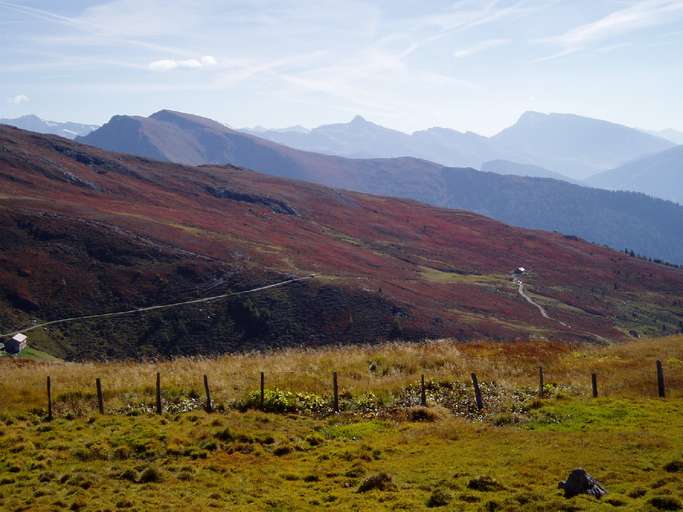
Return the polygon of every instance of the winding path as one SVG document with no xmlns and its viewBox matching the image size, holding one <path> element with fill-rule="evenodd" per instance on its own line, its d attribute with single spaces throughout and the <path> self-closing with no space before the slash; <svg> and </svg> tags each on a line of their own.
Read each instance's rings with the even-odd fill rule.
<svg viewBox="0 0 683 512">
<path fill-rule="evenodd" d="M 4 334 L 0 334 L 0 338 L 11 337 L 19 333 L 25 333 L 42 327 L 70 322 L 94 319 L 117 317 L 137 313 L 171 308 L 185 305 L 210 302 L 230 297 L 248 294 L 269 289 L 283 286 L 297 282 L 315 278 L 317 274 L 313 274 L 303 277 L 290 279 L 276 283 L 238 292 L 231 292 L 219 295 L 195 299 L 186 301 L 167 304 L 151 306 L 124 311 L 66 318 L 33 325 L 16 331 Z"/>
<path fill-rule="evenodd" d="M 537 308 L 543 317 L 550 320 L 554 320 L 558 322 L 563 326 L 569 328 L 570 326 L 564 322 L 559 320 L 554 319 L 550 317 L 544 307 L 536 302 L 525 292 L 524 288 L 524 284 L 522 280 L 518 278 L 514 278 L 515 283 L 518 285 L 518 291 L 519 295 L 525 299 L 529 303 Z"/>
</svg>

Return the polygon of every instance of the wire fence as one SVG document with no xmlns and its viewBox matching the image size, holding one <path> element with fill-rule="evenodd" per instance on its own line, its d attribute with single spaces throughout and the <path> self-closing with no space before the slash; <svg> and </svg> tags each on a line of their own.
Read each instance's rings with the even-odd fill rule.
<svg viewBox="0 0 683 512">
<path fill-rule="evenodd" d="M 162 372 L 150 375 L 148 386 L 133 390 L 115 386 L 109 387 L 106 379 L 96 377 L 90 385 L 60 389 L 60 382 L 48 375 L 46 379 L 44 408 L 34 408 L 33 412 L 45 416 L 48 421 L 56 417 L 88 416 L 96 413 L 129 415 L 179 413 L 203 409 L 209 412 L 233 410 L 258 409 L 271 412 L 288 412 L 327 415 L 347 412 L 376 413 L 410 407 L 440 405 L 457 414 L 480 418 L 492 413 L 521 412 L 533 400 L 544 400 L 561 394 L 597 398 L 610 395 L 610 381 L 601 379 L 597 372 L 586 375 L 586 386 L 581 387 L 553 382 L 543 367 L 538 367 L 534 385 L 512 387 L 479 378 L 475 372 L 452 379 L 422 373 L 414 382 L 404 382 L 397 387 L 378 386 L 378 377 L 366 374 L 311 371 L 276 371 L 255 373 L 251 379 L 225 373 L 218 378 L 209 374 L 198 374 L 184 380 L 182 386 L 166 383 Z M 662 399 L 672 394 L 666 383 L 662 361 L 657 360 L 652 373 L 652 395 Z"/>
</svg>

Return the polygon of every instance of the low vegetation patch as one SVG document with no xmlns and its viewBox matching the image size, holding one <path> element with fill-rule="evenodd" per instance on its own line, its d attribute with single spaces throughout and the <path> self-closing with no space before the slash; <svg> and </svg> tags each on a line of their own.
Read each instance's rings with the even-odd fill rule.
<svg viewBox="0 0 683 512">
<path fill-rule="evenodd" d="M 621 346 L 551 353 L 555 366 L 547 372 L 543 400 L 526 376 L 539 366 L 522 363 L 544 355 L 520 355 L 524 350 L 540 350 L 539 345 L 479 345 L 474 349 L 481 361 L 469 360 L 474 366 L 492 365 L 479 377 L 486 407 L 480 412 L 473 401 L 471 385 L 465 378 L 426 378 L 427 407 L 421 406 L 418 376 L 428 365 L 437 374 L 442 360 L 457 361 L 435 343 L 436 358 L 421 348 L 408 359 L 390 351 L 382 357 L 371 350 L 363 356 L 366 385 L 354 387 L 353 373 L 340 378 L 340 413 L 331 410 L 331 394 L 319 385 L 293 380 L 306 391 L 285 391 L 287 382 L 269 382 L 260 411 L 260 394 L 251 389 L 241 398 L 216 385 L 214 413 L 204 411 L 201 381 L 193 385 L 191 376 L 206 371 L 206 360 L 176 362 L 173 369 L 185 375 L 185 384 L 162 378 L 165 404 L 197 403 L 181 411 L 166 406 L 162 415 L 154 414 L 154 379 L 138 390 L 132 369 L 153 377 L 156 363 L 129 365 L 122 375 L 132 376 L 128 389 L 121 382 L 105 395 L 106 415 L 97 415 L 91 392 L 74 393 L 89 384 L 92 369 L 103 370 L 102 365 L 72 365 L 71 382 L 65 373 L 54 379 L 56 393 L 69 397 L 72 410 L 62 401 L 55 404 L 55 420 L 46 421 L 44 404 L 32 395 L 45 388 L 20 366 L 9 367 L 0 399 L 12 405 L 11 395 L 26 396 L 25 408 L 9 407 L 0 414 L 0 511 L 217 509 L 226 510 L 426 510 L 597 510 L 680 510 L 683 493 L 683 401 L 676 391 L 683 367 L 673 361 L 681 355 L 667 340 L 642 342 L 638 350 Z M 640 376 L 656 391 L 651 365 L 642 363 L 655 357 L 665 360 L 669 395 L 663 401 L 635 388 L 613 388 L 606 376 L 600 382 L 605 395 L 593 400 L 579 383 L 586 364 L 601 368 L 600 375 L 615 367 L 635 384 Z M 556 484 L 575 468 L 584 467 L 611 493 L 600 501 L 584 495 L 567 500 Z M 297 353 L 301 361 L 327 368 L 332 364 L 319 353 Z M 30 367 L 40 373 L 66 370 L 59 364 Z M 144 405 L 134 414 L 124 413 L 124 400 Z M 516 361 L 517 378 L 506 365 Z M 375 370 L 368 369 L 368 360 L 375 362 Z M 587 354 L 601 354 L 586 362 Z M 492 370 L 497 357 L 500 371 Z"/>
</svg>

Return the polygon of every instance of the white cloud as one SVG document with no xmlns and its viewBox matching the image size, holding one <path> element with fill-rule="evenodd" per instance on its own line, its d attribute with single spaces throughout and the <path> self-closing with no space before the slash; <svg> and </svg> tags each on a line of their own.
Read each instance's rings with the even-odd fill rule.
<svg viewBox="0 0 683 512">
<path fill-rule="evenodd" d="M 19 94 L 11 98 L 9 98 L 9 102 L 15 105 L 19 105 L 30 101 L 29 97 L 23 94 Z"/>
<path fill-rule="evenodd" d="M 540 60 L 549 60 L 578 52 L 594 44 L 635 31 L 664 24 L 674 21 L 683 15 L 683 0 L 644 0 L 630 5 L 593 22 L 581 25 L 570 30 L 561 35 L 547 38 L 540 41 L 560 46 L 561 50 L 557 53 Z"/>
<path fill-rule="evenodd" d="M 472 46 L 458 50 L 454 52 L 454 56 L 459 59 L 469 57 L 480 53 L 493 48 L 505 45 L 510 43 L 510 39 L 504 39 L 500 38 L 498 39 L 492 39 L 486 40 Z"/>
<path fill-rule="evenodd" d="M 217 63 L 216 59 L 212 56 L 203 56 L 198 59 L 187 59 L 183 60 L 165 59 L 153 61 L 147 66 L 154 71 L 167 71 L 179 68 L 196 69 L 215 66 Z"/>
</svg>

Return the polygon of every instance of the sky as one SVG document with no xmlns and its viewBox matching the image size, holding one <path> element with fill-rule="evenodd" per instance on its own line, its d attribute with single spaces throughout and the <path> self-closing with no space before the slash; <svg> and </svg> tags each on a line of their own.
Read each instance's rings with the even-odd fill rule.
<svg viewBox="0 0 683 512">
<path fill-rule="evenodd" d="M 405 132 L 437 126 L 491 135 L 514 123 L 524 111 L 569 112 L 648 129 L 683 128 L 683 0 L 461 0 L 457 1 L 411 0 L 219 0 L 0 1 L 0 118 L 34 113 L 46 119 L 102 124 L 115 114 L 147 115 L 165 108 L 207 116 L 234 127 L 263 126 L 273 128 L 300 125 L 308 127 L 347 121 L 356 115 Z"/>
</svg>

